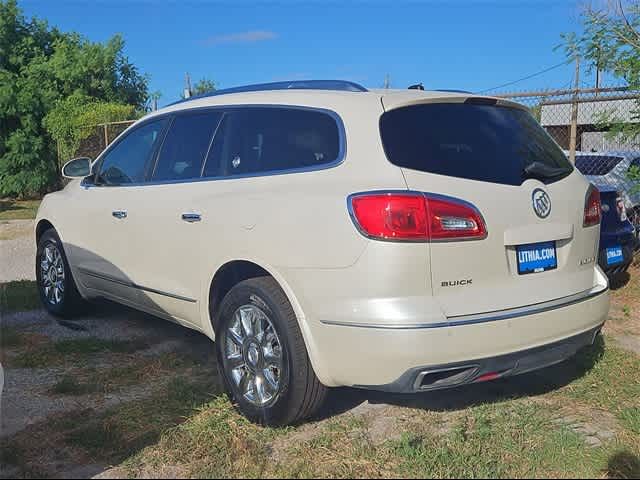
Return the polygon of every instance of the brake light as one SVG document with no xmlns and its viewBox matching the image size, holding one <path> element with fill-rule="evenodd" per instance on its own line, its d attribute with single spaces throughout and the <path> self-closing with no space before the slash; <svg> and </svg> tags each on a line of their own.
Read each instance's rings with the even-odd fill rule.
<svg viewBox="0 0 640 480">
<path fill-rule="evenodd" d="M 373 239 L 404 241 L 429 241 L 485 238 L 487 234 L 486 226 L 482 217 L 475 207 L 461 200 L 448 197 L 412 192 L 377 192 L 351 195 L 348 200 L 354 222 L 360 231 L 366 236 Z"/>
<path fill-rule="evenodd" d="M 591 186 L 587 194 L 584 210 L 584 217 L 583 226 L 586 227 L 597 225 L 601 223 L 601 202 L 599 190 L 593 186 Z"/>
</svg>

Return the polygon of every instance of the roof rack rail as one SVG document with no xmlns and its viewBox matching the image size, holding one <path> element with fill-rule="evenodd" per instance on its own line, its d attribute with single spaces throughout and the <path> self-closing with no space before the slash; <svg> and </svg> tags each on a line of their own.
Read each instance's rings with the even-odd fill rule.
<svg viewBox="0 0 640 480">
<path fill-rule="evenodd" d="M 195 96 L 175 102 L 169 105 L 178 104 L 196 99 L 235 93 L 278 90 L 296 89 L 313 90 L 327 90 L 357 92 L 368 92 L 366 88 L 354 82 L 339 80 L 298 80 L 294 81 L 284 81 L 249 85 L 236 87 L 214 91 Z"/>
<path fill-rule="evenodd" d="M 438 89 L 434 91 L 444 92 L 457 93 L 471 94 L 474 92 L 464 90 L 456 89 Z"/>
</svg>

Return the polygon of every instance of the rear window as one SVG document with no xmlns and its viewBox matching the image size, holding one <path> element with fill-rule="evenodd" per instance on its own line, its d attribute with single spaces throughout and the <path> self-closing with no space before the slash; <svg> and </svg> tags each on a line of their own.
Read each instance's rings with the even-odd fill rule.
<svg viewBox="0 0 640 480">
<path fill-rule="evenodd" d="M 576 156 L 575 163 L 577 169 L 584 175 L 601 176 L 605 175 L 612 171 L 622 160 L 624 158 L 617 156 L 583 155 L 585 156 Z"/>
<path fill-rule="evenodd" d="M 387 157 L 394 165 L 419 171 L 481 181 L 511 185 L 521 185 L 527 176 L 524 172 L 525 167 L 535 162 L 540 163 L 545 168 L 563 170 L 563 174 L 544 179 L 545 183 L 561 179 L 572 171 L 571 165 L 562 151 L 546 132 L 528 112 L 521 109 L 491 105 L 461 103 L 444 103 L 411 106 L 392 110 L 382 115 L 380 125 L 381 135 Z"/>
</svg>

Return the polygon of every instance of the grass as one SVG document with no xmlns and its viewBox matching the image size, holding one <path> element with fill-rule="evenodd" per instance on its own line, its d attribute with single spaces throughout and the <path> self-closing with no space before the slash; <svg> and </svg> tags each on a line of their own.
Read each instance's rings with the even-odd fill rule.
<svg viewBox="0 0 640 480">
<path fill-rule="evenodd" d="M 54 345 L 55 351 L 63 355 L 79 355 L 86 356 L 98 353 L 108 352 L 115 353 L 131 353 L 148 347 L 148 343 L 140 339 L 128 340 L 103 339 L 92 337 L 82 338 L 57 341 Z"/>
<path fill-rule="evenodd" d="M 0 313 L 6 313 L 31 310 L 39 308 L 41 305 L 36 282 L 28 280 L 20 280 L 0 284 Z"/>
<path fill-rule="evenodd" d="M 636 428 L 640 413 L 640 357 L 619 349 L 608 343 L 603 355 L 596 363 L 588 356 L 597 354 L 594 349 L 584 351 L 576 358 L 576 362 L 593 362 L 593 367 L 583 376 L 560 390 L 558 394 L 569 398 L 591 407 L 611 412 L 620 420 L 629 419 L 629 409 L 635 410 L 635 416 Z"/>
<path fill-rule="evenodd" d="M 33 219 L 36 217 L 37 211 L 40 204 L 41 200 L 0 200 L 0 220 Z"/>
<path fill-rule="evenodd" d="M 51 477 L 46 460 L 56 465 L 98 461 L 106 463 L 117 463 L 148 445 L 158 441 L 162 432 L 179 424 L 208 400 L 214 388 L 209 382 L 175 378 L 165 387 L 158 390 L 147 399 L 125 403 L 101 412 L 90 409 L 79 410 L 51 417 L 9 438 L 0 440 L 0 458 L 3 464 L 17 466 L 22 476 L 40 478 Z"/>
<path fill-rule="evenodd" d="M 24 343 L 24 337 L 19 331 L 14 328 L 0 326 L 0 346 L 3 350 L 7 348 L 14 348 L 20 346 Z"/>
<path fill-rule="evenodd" d="M 10 360 L 9 364 L 14 367 L 25 368 L 44 368 L 67 363 L 71 365 L 80 361 L 88 359 L 97 354 L 107 353 L 122 354 L 130 354 L 148 347 L 147 343 L 142 340 L 107 340 L 90 337 L 57 341 L 42 345 L 36 345 L 26 349 Z"/>
<path fill-rule="evenodd" d="M 89 393 L 95 392 L 95 388 L 93 383 L 82 383 L 76 378 L 70 375 L 66 375 L 52 387 L 51 392 L 58 395 L 83 395 Z"/>
<path fill-rule="evenodd" d="M 640 406 L 636 405 L 637 406 L 625 408 L 619 412 L 619 417 L 624 426 L 630 431 L 637 435 L 640 435 Z"/>
<path fill-rule="evenodd" d="M 555 422 L 552 413 L 542 406 L 523 401 L 517 401 L 476 407 L 467 412 L 458 422 L 453 431 L 442 438 L 415 436 L 407 433 L 394 447 L 394 454 L 401 460 L 400 471 L 403 476 L 414 477 L 473 478 L 511 478 L 560 476 L 574 478 L 600 476 L 614 447 L 598 449 L 588 449 L 580 435 Z"/>
<path fill-rule="evenodd" d="M 120 460 L 158 439 L 162 431 L 169 426 L 179 424 L 183 418 L 204 402 L 210 393 L 211 386 L 205 382 L 194 382 L 175 377 L 163 391 L 143 401 L 132 402 L 108 410 L 101 415 L 93 416 L 83 425 L 75 424 L 64 436 L 64 442 L 68 445 L 85 450 L 91 456 Z"/>
<path fill-rule="evenodd" d="M 172 353 L 167 353 L 155 358 L 147 358 L 123 365 L 104 370 L 105 369 L 90 368 L 74 374 L 65 374 L 51 389 L 51 393 L 55 395 L 77 396 L 96 393 L 111 393 L 116 392 L 127 386 L 142 384 L 151 377 L 161 377 L 175 374 L 176 369 L 183 369 L 191 364 L 190 360 Z"/>
</svg>

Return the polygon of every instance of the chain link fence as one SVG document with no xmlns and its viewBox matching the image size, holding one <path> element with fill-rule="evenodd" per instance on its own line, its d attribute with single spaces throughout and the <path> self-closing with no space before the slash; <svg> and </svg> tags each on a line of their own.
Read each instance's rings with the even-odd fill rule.
<svg viewBox="0 0 640 480">
<path fill-rule="evenodd" d="M 87 135 L 80 143 L 79 147 L 76 152 L 75 157 L 87 157 L 94 159 L 128 127 L 136 121 L 134 120 L 121 121 L 89 126 L 85 127 Z"/>
<path fill-rule="evenodd" d="M 640 150 L 640 137 L 630 137 L 621 133 L 614 133 L 611 126 L 615 124 L 619 128 L 640 122 L 640 92 L 623 87 L 614 88 L 549 90 L 508 93 L 502 93 L 495 96 L 512 100 L 528 106 L 536 118 L 561 147 L 568 152 L 569 157 L 573 160 L 575 152 L 599 152 Z"/>
</svg>

